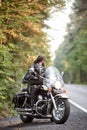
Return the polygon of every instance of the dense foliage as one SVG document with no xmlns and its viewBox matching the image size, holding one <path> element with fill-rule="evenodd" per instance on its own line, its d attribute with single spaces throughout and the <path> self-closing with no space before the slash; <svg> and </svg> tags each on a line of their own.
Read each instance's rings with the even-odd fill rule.
<svg viewBox="0 0 87 130">
<path fill-rule="evenodd" d="M 50 57 L 49 56 L 48 47 L 47 43 L 46 34 L 42 32 L 42 28 L 45 27 L 44 23 L 44 19 L 46 19 L 49 15 L 50 10 L 52 6 L 56 6 L 59 5 L 59 7 L 64 5 L 64 4 L 63 0 L 4 0 L 1 2 L 0 0 L 0 117 L 5 117 L 12 113 L 11 105 L 12 103 L 11 102 L 13 94 L 14 93 L 19 90 L 20 86 L 21 77 L 22 77 L 28 67 L 34 60 L 39 54 L 44 54 L 47 58 L 48 59 L 47 62 L 48 62 Z"/>
<path fill-rule="evenodd" d="M 71 21 L 71 22 L 67 27 L 67 32 L 68 32 L 67 36 L 66 36 L 64 41 L 56 52 L 56 55 L 55 64 L 61 71 L 64 70 L 65 72 L 65 81 L 71 83 L 87 83 L 87 1 L 85 0 L 75 0 L 75 2 L 73 6 L 74 12 L 70 15 Z"/>
</svg>

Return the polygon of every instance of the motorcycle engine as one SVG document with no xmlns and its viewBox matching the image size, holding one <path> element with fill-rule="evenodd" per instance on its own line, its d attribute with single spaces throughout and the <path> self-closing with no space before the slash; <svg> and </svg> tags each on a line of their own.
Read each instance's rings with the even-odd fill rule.
<svg viewBox="0 0 87 130">
<path fill-rule="evenodd" d="M 47 102 L 48 101 L 44 100 L 42 95 L 40 95 L 39 94 L 37 103 L 36 108 L 36 112 L 41 115 L 46 115 L 47 113 Z"/>
</svg>

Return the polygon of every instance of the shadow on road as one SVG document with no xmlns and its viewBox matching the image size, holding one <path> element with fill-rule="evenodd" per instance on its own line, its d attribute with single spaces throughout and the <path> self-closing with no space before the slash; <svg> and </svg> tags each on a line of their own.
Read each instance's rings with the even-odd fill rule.
<svg viewBox="0 0 87 130">
<path fill-rule="evenodd" d="M 30 127 L 32 130 L 32 127 L 39 126 L 37 127 L 41 126 L 45 126 L 48 125 L 48 127 L 51 123 L 51 125 L 55 123 L 50 122 L 50 120 L 44 120 L 40 119 L 42 120 L 35 120 L 31 123 L 27 123 L 25 124 L 21 122 L 16 123 L 18 122 L 14 123 L 16 124 L 11 123 L 10 125 L 10 123 L 6 125 L 0 127 L 0 130 L 14 130 L 12 129 L 17 130 L 21 130 L 23 128 Z"/>
</svg>

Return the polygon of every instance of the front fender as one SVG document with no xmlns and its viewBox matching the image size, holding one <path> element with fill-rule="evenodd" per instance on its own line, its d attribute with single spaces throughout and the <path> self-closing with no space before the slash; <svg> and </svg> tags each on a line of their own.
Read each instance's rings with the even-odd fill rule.
<svg viewBox="0 0 87 130">
<path fill-rule="evenodd" d="M 54 98 L 66 99 L 70 99 L 69 98 L 66 94 L 61 93 L 63 94 L 57 94 Z"/>
</svg>

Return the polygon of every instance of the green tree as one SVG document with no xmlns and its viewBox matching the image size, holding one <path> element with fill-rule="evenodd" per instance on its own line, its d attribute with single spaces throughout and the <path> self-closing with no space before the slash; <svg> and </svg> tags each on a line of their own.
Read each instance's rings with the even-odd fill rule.
<svg viewBox="0 0 87 130">
<path fill-rule="evenodd" d="M 73 7 L 74 11 L 74 13 L 70 16 L 71 20 L 71 23 L 67 25 L 67 30 L 68 34 L 65 38 L 65 40 L 58 50 L 57 50 L 56 54 L 55 65 L 60 68 L 65 70 L 66 74 L 68 77 L 66 81 L 68 82 L 69 81 L 72 83 L 86 83 L 87 81 L 87 7 L 86 9 L 87 1 L 85 0 L 76 0 Z"/>
<path fill-rule="evenodd" d="M 5 117 L 9 115 L 12 111 L 11 102 L 13 94 L 14 93 L 19 90 L 21 78 L 26 71 L 26 70 L 31 64 L 34 60 L 39 54 L 43 54 L 48 58 L 47 63 L 49 62 L 50 58 L 48 49 L 49 47 L 47 44 L 47 40 L 46 35 L 47 34 L 43 33 L 42 28 L 45 27 L 44 20 L 45 19 L 49 17 L 50 10 L 52 6 L 54 6 L 58 7 L 57 5 L 63 6 L 65 1 L 61 0 L 13 0 L 3 0 L 1 4 L 0 2 L 0 117 Z"/>
</svg>

